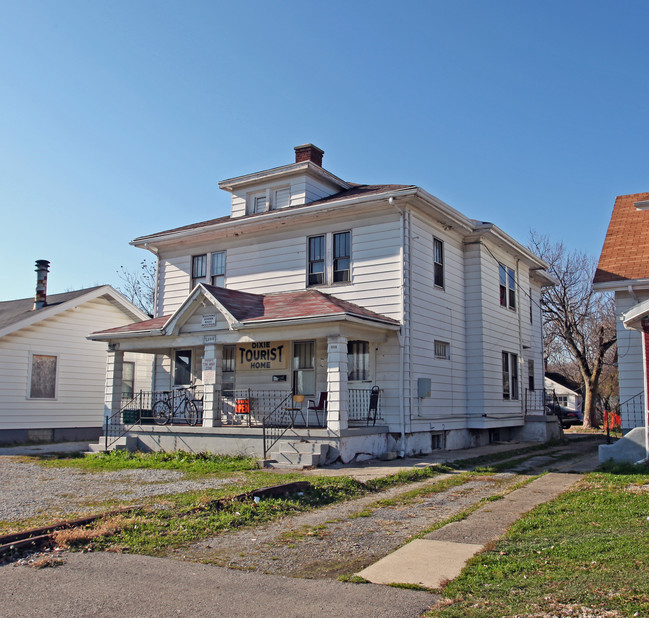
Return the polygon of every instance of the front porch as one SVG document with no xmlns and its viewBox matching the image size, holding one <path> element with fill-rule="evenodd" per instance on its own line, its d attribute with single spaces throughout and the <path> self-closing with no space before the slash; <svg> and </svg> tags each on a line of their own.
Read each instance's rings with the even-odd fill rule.
<svg viewBox="0 0 649 618">
<path fill-rule="evenodd" d="M 377 420 L 381 422 L 380 389 L 348 389 L 348 403 L 347 428 L 337 431 L 328 426 L 326 403 L 318 410 L 322 394 L 318 399 L 292 395 L 292 391 L 262 390 L 210 391 L 211 414 L 209 419 L 204 414 L 205 391 L 201 388 L 179 389 L 168 391 L 141 391 L 131 398 L 123 399 L 119 411 L 105 418 L 103 450 L 112 450 L 124 436 L 128 437 L 130 449 L 149 450 L 183 450 L 233 454 L 248 454 L 266 459 L 277 445 L 298 441 L 325 445 L 332 452 L 339 452 L 344 441 L 358 442 L 359 437 L 385 433 L 387 428 L 376 427 Z M 161 404 L 172 413 L 161 417 L 158 410 Z M 199 413 L 193 416 L 186 413 L 189 406 Z"/>
</svg>

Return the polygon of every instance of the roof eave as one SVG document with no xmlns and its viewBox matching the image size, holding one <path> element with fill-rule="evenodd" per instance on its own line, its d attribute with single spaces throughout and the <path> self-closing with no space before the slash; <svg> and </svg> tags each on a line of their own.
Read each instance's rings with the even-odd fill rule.
<svg viewBox="0 0 649 618">
<path fill-rule="evenodd" d="M 270 180 L 274 178 L 288 175 L 292 175 L 301 172 L 308 172 L 313 175 L 318 176 L 344 189 L 348 189 L 352 186 L 325 169 L 317 165 L 310 161 L 306 161 L 278 167 L 220 181 L 218 184 L 220 189 L 231 192 L 237 188 Z"/>
</svg>

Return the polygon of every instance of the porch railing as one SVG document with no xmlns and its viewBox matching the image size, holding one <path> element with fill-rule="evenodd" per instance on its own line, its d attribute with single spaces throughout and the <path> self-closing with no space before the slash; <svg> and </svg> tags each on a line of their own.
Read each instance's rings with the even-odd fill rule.
<svg viewBox="0 0 649 618">
<path fill-rule="evenodd" d="M 629 431 L 629 430 L 639 426 L 644 426 L 645 422 L 644 421 L 644 393 L 641 392 L 626 400 L 620 404 L 620 413 L 623 430 Z"/>
<path fill-rule="evenodd" d="M 349 388 L 349 395 L 348 420 L 350 425 L 365 425 L 367 424 L 370 405 L 371 389 L 363 389 Z M 379 393 L 378 404 L 376 414 L 376 420 L 378 421 L 383 419 L 381 411 L 381 397 Z"/>
<path fill-rule="evenodd" d="M 167 398 L 169 391 L 140 391 L 131 397 L 124 397 L 119 410 L 104 419 L 104 448 L 106 452 L 135 425 L 154 424 L 152 409 L 156 401 Z M 191 387 L 192 397 L 197 405 L 199 414 L 198 425 L 202 424 L 202 408 L 203 392 L 201 388 Z M 171 423 L 178 422 L 186 423 L 185 418 Z"/>
</svg>

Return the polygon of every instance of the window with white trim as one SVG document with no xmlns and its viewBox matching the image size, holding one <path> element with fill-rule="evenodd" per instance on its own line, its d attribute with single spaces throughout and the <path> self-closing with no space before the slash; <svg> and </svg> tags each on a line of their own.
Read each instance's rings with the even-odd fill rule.
<svg viewBox="0 0 649 618">
<path fill-rule="evenodd" d="M 267 189 L 263 191 L 248 194 L 247 201 L 247 206 L 246 210 L 247 214 L 255 214 L 283 208 L 290 206 L 291 196 L 291 190 L 290 186 L 282 186 Z"/>
<path fill-rule="evenodd" d="M 135 362 L 123 362 L 122 375 L 122 382 L 121 391 L 122 399 L 129 399 L 133 398 L 134 394 Z"/>
<path fill-rule="evenodd" d="M 365 341 L 356 340 L 354 341 L 348 341 L 347 346 L 348 381 L 367 381 L 370 379 L 369 372 L 369 342 Z"/>
<path fill-rule="evenodd" d="M 450 358 L 450 344 L 447 342 L 435 340 L 434 343 L 434 354 L 435 358 L 449 360 Z"/>
<path fill-rule="evenodd" d="M 29 399 L 55 399 L 56 392 L 57 365 L 58 361 L 57 356 L 51 355 L 33 354 L 31 358 L 31 369 Z"/>
<path fill-rule="evenodd" d="M 191 277 L 191 290 L 199 283 L 209 283 L 214 286 L 221 287 L 225 287 L 226 251 L 219 251 L 206 254 L 196 255 L 192 256 Z"/>
<path fill-rule="evenodd" d="M 502 368 L 503 390 L 503 399 L 508 400 L 519 400 L 518 357 L 519 355 L 503 351 L 502 354 Z"/>
<path fill-rule="evenodd" d="M 434 278 L 434 285 L 437 287 L 444 288 L 444 251 L 443 242 L 437 238 L 433 238 L 433 256 Z"/>
<path fill-rule="evenodd" d="M 192 380 L 192 350 L 176 350 L 174 358 L 174 386 L 185 386 L 191 384 Z"/>
<path fill-rule="evenodd" d="M 196 255 L 192 257 L 191 286 L 191 290 L 200 282 L 206 283 L 207 281 L 206 274 L 207 276 L 207 254 L 202 254 L 200 255 Z"/>
<path fill-rule="evenodd" d="M 499 279 L 500 301 L 501 306 L 514 310 L 516 309 L 516 295 L 515 291 L 516 283 L 514 270 L 502 264 L 499 264 Z"/>
<path fill-rule="evenodd" d="M 351 282 L 351 232 L 347 231 L 310 236 L 307 240 L 307 286 L 330 285 Z"/>
<path fill-rule="evenodd" d="M 315 341 L 303 341 L 301 342 L 295 342 L 293 348 L 293 382 L 294 394 L 299 395 L 315 395 Z"/>
<path fill-rule="evenodd" d="M 291 193 L 290 192 L 290 187 L 282 187 L 284 188 L 275 189 L 273 192 L 271 204 L 271 209 L 279 209 L 288 207 L 290 204 Z"/>
</svg>

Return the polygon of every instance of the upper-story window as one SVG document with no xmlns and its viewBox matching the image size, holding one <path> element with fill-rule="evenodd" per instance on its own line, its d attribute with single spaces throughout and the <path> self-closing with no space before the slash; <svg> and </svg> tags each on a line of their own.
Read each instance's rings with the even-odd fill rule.
<svg viewBox="0 0 649 618">
<path fill-rule="evenodd" d="M 203 254 L 201 255 L 196 255 L 192 257 L 192 265 L 191 288 L 193 289 L 199 282 L 207 282 L 206 275 L 207 277 L 207 254 Z"/>
<path fill-rule="evenodd" d="M 333 283 L 350 282 L 350 261 L 351 257 L 350 238 L 350 232 L 333 233 Z"/>
<path fill-rule="evenodd" d="M 337 233 L 314 236 L 308 238 L 308 271 L 307 282 L 308 286 L 322 285 L 351 282 L 351 233 L 347 231 Z"/>
<path fill-rule="evenodd" d="M 290 186 L 284 186 L 249 194 L 248 199 L 247 214 L 254 214 L 287 207 L 290 205 L 291 195 L 291 191 Z"/>
<path fill-rule="evenodd" d="M 225 283 L 225 251 L 218 252 L 211 253 L 211 260 L 210 277 L 211 285 L 219 287 L 224 287 Z"/>
<path fill-rule="evenodd" d="M 502 264 L 499 264 L 499 277 L 500 299 L 500 305 L 515 310 L 516 308 L 516 293 L 515 288 L 516 286 L 515 273 L 513 269 L 509 268 Z"/>
<path fill-rule="evenodd" d="M 308 286 L 325 284 L 325 235 L 310 237 L 308 240 Z"/>
<path fill-rule="evenodd" d="M 225 274 L 226 252 L 221 251 L 211 253 L 192 256 L 192 265 L 191 290 L 199 283 L 209 283 L 214 286 L 225 287 Z"/>
<path fill-rule="evenodd" d="M 434 272 L 434 285 L 443 288 L 444 286 L 444 249 L 443 242 L 437 238 L 433 238 L 433 250 Z"/>
</svg>

